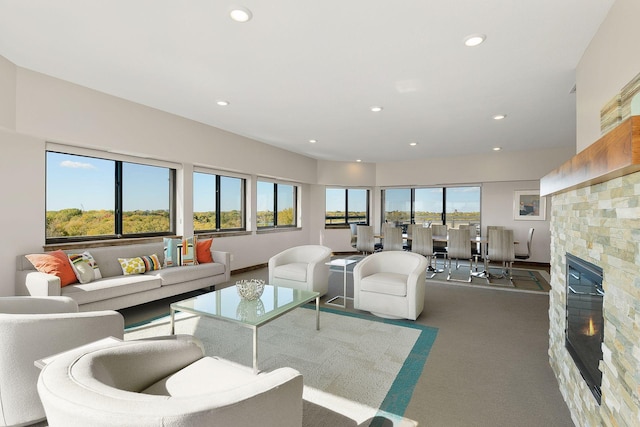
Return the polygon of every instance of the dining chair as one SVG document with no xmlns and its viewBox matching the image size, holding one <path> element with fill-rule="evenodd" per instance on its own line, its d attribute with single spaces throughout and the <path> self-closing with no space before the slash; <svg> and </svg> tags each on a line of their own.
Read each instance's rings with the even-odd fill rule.
<svg viewBox="0 0 640 427">
<path fill-rule="evenodd" d="M 519 260 L 526 260 L 530 258 L 531 256 L 531 245 L 534 232 L 534 228 L 529 228 L 527 242 L 526 241 L 527 248 L 527 252 L 525 253 L 515 253 L 515 258 Z"/>
<path fill-rule="evenodd" d="M 351 236 L 351 246 L 354 248 L 358 247 L 357 246 L 357 224 L 355 223 L 350 223 L 349 226 L 350 226 Z"/>
<path fill-rule="evenodd" d="M 440 255 L 444 258 L 446 258 L 447 248 L 447 241 L 434 241 L 434 257 Z M 432 235 L 435 239 L 436 236 L 446 238 L 447 234 L 447 226 L 442 224 L 432 224 L 431 227 L 432 231 Z"/>
<path fill-rule="evenodd" d="M 383 251 L 394 251 L 403 250 L 403 239 L 402 232 L 401 228 L 397 227 L 387 227 L 384 235 L 383 246 Z"/>
<path fill-rule="evenodd" d="M 410 251 L 412 247 L 412 242 L 414 231 L 414 229 L 418 228 L 422 228 L 422 225 L 418 224 L 409 224 L 406 227 L 407 232 L 406 230 L 407 239 L 405 244 L 404 242 L 404 249 Z"/>
<path fill-rule="evenodd" d="M 451 229 L 448 231 L 447 248 L 447 257 L 449 265 L 447 281 L 454 281 L 471 282 L 472 278 L 472 260 L 471 243 L 469 233 L 469 231 L 465 229 Z M 459 260 L 469 260 L 469 274 L 468 278 L 464 280 L 452 278 L 452 262 L 455 258 L 456 262 L 456 271 L 459 267 Z"/>
<path fill-rule="evenodd" d="M 437 262 L 434 268 L 433 263 L 434 258 L 432 232 L 431 228 L 417 227 L 413 230 L 411 251 L 422 255 L 426 257 L 428 261 L 428 266 L 427 271 L 432 273 L 426 278 L 433 278 L 438 273 L 444 270 L 437 270 Z"/>
<path fill-rule="evenodd" d="M 357 228 L 357 238 L 356 249 L 364 254 L 370 254 L 375 252 L 375 244 L 373 228 L 372 226 L 358 225 Z"/>
<path fill-rule="evenodd" d="M 487 260 L 488 265 L 493 262 L 501 263 L 502 275 L 508 277 L 510 285 L 513 286 L 512 275 L 512 266 L 515 259 L 513 230 L 509 229 L 493 229 L 489 231 L 488 237 Z M 487 283 L 491 285 L 491 279 L 492 275 L 489 271 L 486 277 Z"/>
<path fill-rule="evenodd" d="M 474 259 L 475 267 L 475 271 L 478 272 L 478 259 L 481 255 L 481 244 L 478 242 L 471 242 L 471 252 Z M 476 226 L 469 224 L 463 224 L 459 226 L 459 229 L 466 230 L 468 231 L 470 241 L 476 237 Z"/>
</svg>

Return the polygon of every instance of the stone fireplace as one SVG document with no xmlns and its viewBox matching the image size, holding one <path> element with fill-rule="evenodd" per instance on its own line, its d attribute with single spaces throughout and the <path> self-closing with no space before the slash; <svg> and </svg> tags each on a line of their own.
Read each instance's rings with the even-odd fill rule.
<svg viewBox="0 0 640 427">
<path fill-rule="evenodd" d="M 550 363 L 576 426 L 640 426 L 640 116 L 633 116 L 565 164 L 541 180 L 541 194 L 551 195 L 551 272 L 549 353 Z M 567 290 L 566 275 L 566 256 L 567 252 L 602 268 L 604 296 L 602 305 L 604 325 L 604 332 L 602 348 L 603 358 L 599 365 L 602 376 L 600 404 L 583 378 L 565 344 Z"/>
</svg>

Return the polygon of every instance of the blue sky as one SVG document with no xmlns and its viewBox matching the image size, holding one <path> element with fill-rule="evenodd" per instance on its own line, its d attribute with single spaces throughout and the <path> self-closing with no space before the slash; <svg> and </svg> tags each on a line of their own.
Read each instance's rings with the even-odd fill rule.
<svg viewBox="0 0 640 427">
<path fill-rule="evenodd" d="M 114 162 L 109 160 L 47 152 L 47 186 L 46 208 L 50 211 L 55 211 L 67 208 L 76 208 L 84 210 L 114 210 Z M 123 172 L 126 185 L 124 189 L 123 202 L 125 210 L 147 210 L 166 209 L 168 205 L 168 171 L 164 168 L 126 163 Z"/>
<path fill-rule="evenodd" d="M 67 208 L 76 208 L 84 210 L 114 210 L 114 161 L 87 157 L 47 152 L 47 210 L 55 211 Z M 125 184 L 123 200 L 125 210 L 147 210 L 166 209 L 169 204 L 168 169 L 125 162 L 124 167 L 124 180 Z M 480 187 L 447 187 L 447 211 L 479 212 Z M 194 176 L 195 212 L 215 211 L 215 175 L 196 173 Z M 416 188 L 416 211 L 442 212 L 442 188 Z M 241 209 L 240 191 L 241 179 L 222 177 L 221 183 L 222 211 Z M 388 189 L 385 193 L 387 210 L 410 210 L 410 189 Z M 273 210 L 273 183 L 265 182 L 258 182 L 258 192 L 257 207 L 258 211 Z M 331 211 L 339 211 L 344 209 L 344 189 L 326 189 L 326 210 Z M 366 211 L 366 189 L 350 189 L 349 207 L 350 211 Z M 293 202 L 292 186 L 279 184 L 279 207 L 292 206 Z"/>
</svg>

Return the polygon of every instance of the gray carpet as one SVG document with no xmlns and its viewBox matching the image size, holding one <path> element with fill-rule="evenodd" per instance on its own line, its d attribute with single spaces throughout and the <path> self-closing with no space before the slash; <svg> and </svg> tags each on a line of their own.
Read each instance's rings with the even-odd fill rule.
<svg viewBox="0 0 640 427">
<path fill-rule="evenodd" d="M 317 427 L 316 419 L 339 416 L 346 423 L 362 425 L 376 416 L 400 422 L 408 426 L 415 424 L 401 417 L 410 398 L 416 379 L 412 374 L 419 375 L 437 332 L 434 328 L 416 328 L 413 323 L 384 321 L 373 316 L 323 309 L 320 317 L 321 329 L 315 330 L 315 311 L 308 306 L 291 312 L 259 328 L 258 369 L 270 371 L 287 365 L 303 373 L 305 386 L 303 396 L 305 403 L 303 426 Z M 251 331 L 241 326 L 179 312 L 176 317 L 176 333 L 196 336 L 202 341 L 206 354 L 221 357 L 244 366 L 251 366 Z M 125 330 L 125 341 L 167 335 L 169 328 L 168 316 Z M 419 367 L 413 360 L 420 360 Z"/>
<path fill-rule="evenodd" d="M 574 425 L 560 393 L 548 359 L 549 302 L 547 293 L 511 292 L 483 287 L 457 286 L 431 281 L 426 281 L 425 309 L 416 323 L 439 328 L 438 334 L 405 413 L 405 417 L 419 422 L 420 426 L 439 427 L 569 427 Z M 163 300 L 122 311 L 128 325 L 152 316 L 167 313 L 169 300 Z M 266 267 L 233 276 L 230 284 L 245 278 L 266 278 L 268 274 Z M 342 294 L 342 271 L 330 273 L 330 292 Z M 319 418 L 315 426 L 355 426 L 342 418 Z M 351 274 L 348 279 L 348 292 L 352 294 L 353 284 Z M 350 300 L 346 310 L 355 311 Z"/>
</svg>

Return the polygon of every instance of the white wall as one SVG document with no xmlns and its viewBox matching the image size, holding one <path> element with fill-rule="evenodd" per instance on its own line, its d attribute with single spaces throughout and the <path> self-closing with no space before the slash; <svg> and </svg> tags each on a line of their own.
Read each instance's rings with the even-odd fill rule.
<svg viewBox="0 0 640 427">
<path fill-rule="evenodd" d="M 16 86 L 14 99 L 0 100 L 0 144 L 3 152 L 0 161 L 0 197 L 7 208 L 0 213 L 8 243 L 0 251 L 0 295 L 13 295 L 15 257 L 20 254 L 41 251 L 45 241 L 45 149 L 47 141 L 107 152 L 143 156 L 178 164 L 181 178 L 178 232 L 191 234 L 192 198 L 190 183 L 193 166 L 209 167 L 221 172 L 227 171 L 246 174 L 252 189 L 259 175 L 302 183 L 300 198 L 302 230 L 267 233 L 215 238 L 213 247 L 233 253 L 232 270 L 267 262 L 271 255 L 291 246 L 321 242 L 336 251 L 350 251 L 349 230 L 324 230 L 325 185 L 371 188 L 371 222 L 380 223 L 380 187 L 396 185 L 433 185 L 465 182 L 483 184 L 483 224 L 498 222 L 504 209 L 511 215 L 513 189 L 535 189 L 539 178 L 575 153 L 564 150 L 489 155 L 457 159 L 371 164 L 318 161 L 192 121 L 34 72 L 16 67 L 0 57 L 0 91 L 11 93 L 11 87 Z M 536 254 L 534 261 L 548 262 L 548 252 Z M 249 230 L 254 230 L 255 218 L 250 218 Z M 519 184 L 522 179 L 530 180 L 524 188 Z M 516 228 L 524 230 L 526 224 L 518 223 Z M 506 182 L 494 186 L 489 182 Z M 11 111 L 15 99 L 15 114 Z"/>
<path fill-rule="evenodd" d="M 609 13 L 585 52 L 579 63 L 576 71 L 577 121 L 577 152 L 582 151 L 601 137 L 600 126 L 600 110 L 610 100 L 630 81 L 640 72 L 640 56 L 638 52 L 638 42 L 640 38 L 640 26 L 637 21 L 640 14 L 640 0 L 616 0 Z"/>
<path fill-rule="evenodd" d="M 549 214 L 544 221 L 528 221 L 514 220 L 513 208 L 514 190 L 539 190 L 539 179 L 543 176 L 563 163 L 575 154 L 572 147 L 546 150 L 504 153 L 490 153 L 486 155 L 413 161 L 380 163 L 373 165 L 367 165 L 345 162 L 319 162 L 318 171 L 320 183 L 343 186 L 366 187 L 371 190 L 370 221 L 377 231 L 381 221 L 381 188 L 392 186 L 425 186 L 459 184 L 482 185 L 482 218 L 483 236 L 487 225 L 503 225 L 513 229 L 515 238 L 523 243 L 517 248 L 517 252 L 526 252 L 526 241 L 529 227 L 535 228 L 531 262 L 549 263 L 549 249 L 550 241 Z M 350 244 L 350 229 L 330 229 L 323 232 L 324 243 L 335 251 L 346 252 L 354 250 Z M 316 209 L 324 212 L 324 194 L 318 194 Z"/>
<path fill-rule="evenodd" d="M 0 121 L 5 129 L 15 122 L 17 132 L 0 129 L 0 179 L 3 183 L 0 193 L 4 209 L 0 212 L 8 243 L 0 248 L 0 295 L 12 295 L 14 291 L 16 255 L 30 252 L 41 252 L 45 243 L 45 141 L 154 158 L 179 164 L 185 186 L 181 186 L 179 232 L 191 233 L 192 200 L 190 177 L 194 165 L 206 166 L 221 171 L 239 171 L 254 179 L 259 175 L 301 183 L 302 230 L 214 239 L 214 248 L 233 252 L 232 268 L 236 269 L 267 262 L 270 256 L 288 247 L 318 241 L 319 233 L 311 234 L 311 229 L 320 230 L 324 222 L 314 225 L 311 191 L 317 177 L 315 160 L 198 123 L 18 67 L 14 74 L 0 63 L 0 88 L 16 85 L 15 121 L 0 108 Z"/>
<path fill-rule="evenodd" d="M 15 128 L 15 114 L 16 92 L 16 69 L 15 65 L 0 55 L 0 128 L 5 127 L 3 128 L 14 130 Z"/>
</svg>

